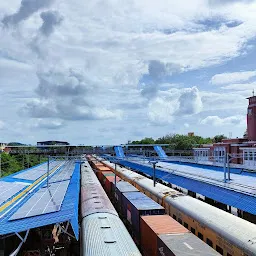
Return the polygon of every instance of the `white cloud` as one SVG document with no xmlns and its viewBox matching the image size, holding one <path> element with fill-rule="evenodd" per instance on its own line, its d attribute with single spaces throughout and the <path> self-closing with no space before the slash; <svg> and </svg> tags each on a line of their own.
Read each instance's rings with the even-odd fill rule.
<svg viewBox="0 0 256 256">
<path fill-rule="evenodd" d="M 163 99 L 161 98 L 157 98 L 153 100 L 153 101 L 149 103 L 149 107 L 148 116 L 151 123 L 155 125 L 167 125 L 167 124 L 172 122 L 173 120 L 173 116 L 178 106 L 178 103 L 176 102 L 167 102 Z"/>
<path fill-rule="evenodd" d="M 33 127 L 31 128 L 37 128 L 41 129 L 39 128 L 48 129 L 59 129 L 65 126 L 65 124 L 62 120 L 54 119 L 39 119 L 35 120 L 31 126 Z"/>
<path fill-rule="evenodd" d="M 226 73 L 218 74 L 214 75 L 211 79 L 211 83 L 217 85 L 229 84 L 232 83 L 243 82 L 247 81 L 252 78 L 256 76 L 256 71 L 240 71 L 242 72 L 238 72 Z"/>
<path fill-rule="evenodd" d="M 0 129 L 3 129 L 5 127 L 5 123 L 4 122 L 0 120 Z"/>
<path fill-rule="evenodd" d="M 175 121 L 178 117 L 191 115 L 199 113 L 202 109 L 202 103 L 200 95 L 196 86 L 191 88 L 184 88 L 180 89 L 176 88 L 173 88 L 167 91 L 161 92 L 158 95 L 158 97 L 150 101 L 148 107 L 148 115 L 150 122 L 156 125 L 165 125 L 169 123 L 172 123 L 175 118 Z"/>
<path fill-rule="evenodd" d="M 203 106 L 200 94 L 198 89 L 196 88 L 198 87 L 191 87 L 193 88 L 188 88 L 183 91 L 179 98 L 179 109 L 178 109 L 176 114 L 179 115 L 190 115 L 198 113 L 201 111 Z"/>
<path fill-rule="evenodd" d="M 255 21 L 256 4 L 252 3 L 231 3 L 227 5 L 216 5 L 204 0 L 187 1 L 161 0 L 157 2 L 153 0 L 126 1 L 122 0 L 79 1 L 81 0 L 43 1 L 33 0 L 34 5 L 25 8 L 32 0 L 0 1 L 0 18 L 7 26 L 0 25 L 0 90 L 5 99 L 0 104 L 5 110 L 0 113 L 0 119 L 15 124 L 16 120 L 22 124 L 20 130 L 25 133 L 19 137 L 37 136 L 48 137 L 48 132 L 58 137 L 57 129 L 41 129 L 37 134 L 37 129 L 29 130 L 25 126 L 29 118 L 33 120 L 42 119 L 41 125 L 50 120 L 59 120 L 65 124 L 62 128 L 63 134 L 71 139 L 80 140 L 76 132 L 70 132 L 70 126 L 75 131 L 88 126 L 87 137 L 93 134 L 92 138 L 103 139 L 94 132 L 99 126 L 110 127 L 111 122 L 118 123 L 120 119 L 129 127 L 139 124 L 144 125 L 150 120 L 156 123 L 171 123 L 174 119 L 178 126 L 183 126 L 178 117 L 193 115 L 202 111 L 202 103 L 205 111 L 234 107 L 233 101 L 238 100 L 236 108 L 246 106 L 243 96 L 233 92 L 228 96 L 210 92 L 185 87 L 190 87 L 198 83 L 192 79 L 188 81 L 184 76 L 184 86 L 179 80 L 180 86 L 168 86 L 175 83 L 177 77 L 182 79 L 182 72 L 210 67 L 214 64 L 220 64 L 246 53 L 250 40 L 254 38 L 256 32 Z M 124 140 L 122 133 L 116 132 L 114 139 Z M 220 24 L 216 28 L 206 25 L 216 22 Z M 236 26 L 228 26 L 231 21 L 237 22 Z M 50 19 L 42 13 L 51 13 Z M 29 115 L 20 115 L 21 110 Z M 142 83 L 146 84 L 144 88 L 140 87 Z M 169 84 L 164 89 L 162 84 Z"/>
<path fill-rule="evenodd" d="M 238 125 L 244 125 L 244 124 L 246 121 L 245 116 L 242 116 L 238 115 L 236 116 L 232 116 L 224 118 L 222 118 L 218 116 L 209 116 L 205 118 L 200 121 L 200 124 L 206 125 L 221 126 Z"/>
<path fill-rule="evenodd" d="M 232 84 L 221 87 L 221 89 L 228 90 L 243 91 L 250 91 L 250 95 L 252 91 L 252 90 L 256 89 L 256 82 L 251 82 L 253 83 L 236 84 Z"/>
</svg>

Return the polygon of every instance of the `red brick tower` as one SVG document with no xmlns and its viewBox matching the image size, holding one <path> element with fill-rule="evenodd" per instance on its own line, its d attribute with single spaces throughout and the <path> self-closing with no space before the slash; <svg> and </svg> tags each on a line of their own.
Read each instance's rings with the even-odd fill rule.
<svg viewBox="0 0 256 256">
<path fill-rule="evenodd" d="M 256 141 L 256 96 L 254 96 L 254 90 L 253 92 L 253 96 L 246 99 L 249 99 L 248 111 L 247 112 L 247 126 L 248 140 L 251 141 Z"/>
</svg>

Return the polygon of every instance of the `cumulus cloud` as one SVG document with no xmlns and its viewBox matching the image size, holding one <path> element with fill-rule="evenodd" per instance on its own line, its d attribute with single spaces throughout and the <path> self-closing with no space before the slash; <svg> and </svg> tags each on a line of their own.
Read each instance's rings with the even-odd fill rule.
<svg viewBox="0 0 256 256">
<path fill-rule="evenodd" d="M 150 60 L 148 66 L 148 74 L 145 78 L 146 82 L 142 84 L 142 86 L 141 95 L 146 98 L 150 99 L 155 97 L 161 86 L 165 78 L 170 76 L 174 74 L 182 71 L 182 67 L 180 65 L 172 63 L 165 63 L 158 60 Z"/>
<path fill-rule="evenodd" d="M 157 98 L 153 100 L 153 101 L 149 103 L 149 107 L 148 116 L 150 122 L 155 125 L 166 125 L 170 123 L 172 123 L 173 119 L 174 119 L 173 116 L 178 106 L 173 102 L 167 102 L 163 99 L 161 98 Z"/>
<path fill-rule="evenodd" d="M 201 97 L 199 91 L 197 87 L 190 88 L 178 89 L 176 88 L 172 89 L 160 95 L 149 103 L 148 110 L 148 116 L 151 123 L 159 125 L 165 125 L 172 122 L 177 119 L 178 116 L 186 116 L 195 114 L 199 113 L 202 109 L 202 102 Z"/>
<path fill-rule="evenodd" d="M 197 87 L 191 87 L 193 88 L 188 88 L 183 91 L 179 98 L 179 108 L 177 112 L 177 114 L 188 115 L 190 115 L 198 113 L 201 111 L 203 106 L 201 98 L 199 91 Z"/>
<path fill-rule="evenodd" d="M 38 98 L 28 102 L 22 111 L 23 114 L 27 114 L 34 118 L 57 118 L 63 120 L 91 120 L 114 119 L 120 119 L 122 115 L 122 111 L 117 109 L 111 110 L 98 104 L 93 103 L 90 99 L 90 94 L 95 93 L 97 89 L 87 84 L 85 78 L 80 74 L 78 74 L 70 70 L 67 74 L 56 73 L 52 72 L 48 73 L 38 74 L 39 84 L 36 91 Z"/>
<path fill-rule="evenodd" d="M 151 60 L 149 63 L 148 67 L 148 71 L 149 75 L 152 80 L 158 80 L 163 78 L 167 76 L 170 76 L 174 73 L 181 71 L 181 66 L 177 64 L 171 63 L 164 63 L 160 61 L 156 60 Z"/>
<path fill-rule="evenodd" d="M 60 25 L 63 20 L 63 16 L 62 16 L 56 11 L 45 11 L 40 14 L 40 16 L 43 21 L 43 23 L 41 27 L 40 26 L 40 31 L 43 35 L 48 36 L 50 36 L 53 32 L 55 27 L 59 25 Z"/>
<path fill-rule="evenodd" d="M 237 125 L 243 125 L 246 121 L 244 120 L 246 120 L 245 116 L 239 115 L 235 116 L 232 116 L 224 118 L 222 118 L 218 116 L 209 116 L 205 118 L 200 121 L 200 124 L 207 125 L 220 126 Z"/>
<path fill-rule="evenodd" d="M 210 82 L 215 85 L 220 85 L 233 83 L 249 81 L 248 80 L 256 76 L 256 71 L 242 71 L 240 72 L 235 72 L 227 73 L 217 74 L 212 77 Z"/>
<path fill-rule="evenodd" d="M 53 0 L 22 0 L 21 3 L 21 4 L 17 12 L 11 15 L 8 15 L 4 17 L 2 21 L 4 25 L 8 26 L 9 25 L 15 25 L 21 22 L 22 21 L 27 19 L 32 15 L 41 9 L 48 7 L 55 1 Z"/>
</svg>

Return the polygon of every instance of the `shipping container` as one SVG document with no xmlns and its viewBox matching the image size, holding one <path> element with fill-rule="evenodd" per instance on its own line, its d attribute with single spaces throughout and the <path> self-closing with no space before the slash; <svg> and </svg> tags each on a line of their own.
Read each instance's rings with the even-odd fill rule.
<svg viewBox="0 0 256 256">
<path fill-rule="evenodd" d="M 93 214 L 84 218 L 82 224 L 82 239 L 81 243 L 82 247 L 82 255 L 89 256 L 129 256 L 142 256 L 135 244 L 119 217 L 111 214 L 104 214 L 100 213 L 98 214 Z"/>
<path fill-rule="evenodd" d="M 100 171 L 111 171 L 111 169 L 110 168 L 103 165 L 99 165 L 101 166 L 97 166 L 97 170 Z"/>
<path fill-rule="evenodd" d="M 112 189 L 114 189 L 115 177 L 116 176 L 107 176 L 105 181 L 104 188 L 109 197 L 111 197 L 113 193 Z M 117 176 L 116 177 L 116 182 L 118 183 L 121 179 Z"/>
<path fill-rule="evenodd" d="M 122 194 L 123 198 L 122 197 L 123 209 L 123 215 L 127 221 L 128 226 L 130 226 L 137 244 L 139 244 L 140 238 L 140 216 L 149 215 L 158 215 L 165 214 L 165 209 L 154 201 L 142 193 L 140 192 L 127 192 Z"/>
<path fill-rule="evenodd" d="M 116 203 L 118 211 L 121 213 L 123 212 L 122 207 L 122 194 L 128 192 L 138 192 L 138 189 L 137 189 L 129 183 L 124 181 L 121 181 L 116 184 L 116 190 L 114 194 L 115 199 L 117 203 Z M 114 193 L 114 188 L 112 190 Z"/>
<path fill-rule="evenodd" d="M 190 231 L 188 230 L 183 226 L 168 215 L 153 215 L 149 216 L 141 216 L 140 223 L 140 236 L 141 248 L 144 256 L 156 256 L 157 254 L 158 247 L 157 246 L 157 236 L 163 234 L 180 234 L 189 233 Z"/>
<path fill-rule="evenodd" d="M 183 234 L 167 234 L 159 235 L 157 239 L 157 246 L 158 252 L 157 256 L 196 256 L 219 256 L 220 254 L 218 253 L 213 249 L 201 240 L 191 233 L 187 233 Z"/>
<path fill-rule="evenodd" d="M 102 176 L 102 184 L 105 184 L 106 180 L 106 177 L 112 176 L 116 176 L 115 175 L 113 172 L 109 171 L 103 171 L 105 172 L 101 172 Z"/>
<path fill-rule="evenodd" d="M 103 183 L 104 185 L 105 180 L 104 182 L 104 173 L 106 178 L 107 175 L 114 175 L 113 172 L 109 171 L 105 171 L 103 172 L 99 171 L 97 172 L 96 173 L 96 174 L 98 178 L 102 185 Z"/>
</svg>

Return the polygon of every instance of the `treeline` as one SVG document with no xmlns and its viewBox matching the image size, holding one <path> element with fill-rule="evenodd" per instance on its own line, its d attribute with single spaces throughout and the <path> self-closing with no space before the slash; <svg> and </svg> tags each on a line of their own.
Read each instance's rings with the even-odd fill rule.
<svg viewBox="0 0 256 256">
<path fill-rule="evenodd" d="M 177 150 L 190 150 L 194 147 L 196 147 L 203 144 L 208 144 L 220 142 L 224 139 L 227 138 L 223 135 L 217 135 L 212 138 L 208 137 L 209 138 L 204 138 L 200 136 L 192 136 L 176 134 L 170 134 L 159 138 L 155 140 L 154 139 L 150 137 L 150 138 L 147 137 L 139 141 L 132 141 L 131 144 L 169 144 L 169 148 Z"/>
<path fill-rule="evenodd" d="M 43 162 L 47 161 L 47 158 L 43 157 L 41 157 L 38 155 L 28 154 L 24 155 L 22 154 L 16 155 L 12 155 L 4 153 L 2 153 L 0 154 L 1 160 L 0 158 L 1 164 L 0 168 L 1 170 L 1 177 L 6 176 L 21 170 L 31 167 Z"/>
</svg>

